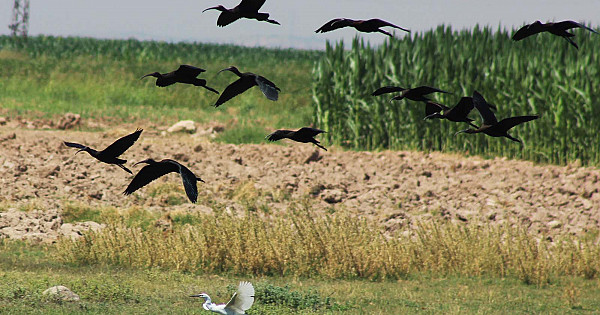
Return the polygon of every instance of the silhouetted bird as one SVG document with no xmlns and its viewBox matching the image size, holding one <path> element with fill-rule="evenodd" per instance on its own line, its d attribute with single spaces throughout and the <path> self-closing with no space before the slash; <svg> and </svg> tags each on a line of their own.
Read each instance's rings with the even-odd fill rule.
<svg viewBox="0 0 600 315">
<path fill-rule="evenodd" d="M 514 34 L 512 38 L 514 41 L 518 41 L 535 34 L 543 32 L 548 32 L 554 35 L 559 36 L 563 38 L 576 48 L 578 49 L 578 45 L 571 39 L 576 35 L 572 33 L 566 31 L 574 28 L 582 28 L 597 34 L 599 33 L 595 30 L 577 22 L 568 20 L 567 21 L 557 22 L 542 23 L 538 20 L 531 24 L 526 25 L 521 28 Z"/>
<path fill-rule="evenodd" d="M 401 94 L 394 97 L 390 100 L 400 100 L 406 98 L 415 101 L 421 101 L 426 102 L 431 100 L 423 95 L 425 95 L 436 92 L 445 93 L 450 93 L 445 91 L 435 88 L 427 86 L 421 86 L 414 88 L 405 88 L 393 86 L 386 86 L 381 88 L 380 88 L 373 92 L 371 96 L 376 96 L 389 93 L 401 92 Z"/>
<path fill-rule="evenodd" d="M 239 79 L 229 85 L 220 96 L 214 106 L 218 107 L 232 98 L 242 93 L 252 87 L 258 85 L 263 94 L 270 100 L 275 101 L 278 99 L 278 92 L 280 89 L 272 82 L 262 76 L 250 72 L 242 73 L 235 67 L 231 66 L 218 72 L 230 71 L 239 76 Z"/>
<path fill-rule="evenodd" d="M 482 133 L 494 137 L 505 137 L 517 142 L 521 143 L 521 140 L 515 138 L 508 134 L 508 130 L 509 130 L 519 124 L 539 118 L 537 115 L 525 116 L 517 116 L 503 119 L 499 123 L 494 114 L 490 109 L 489 105 L 480 93 L 474 90 L 473 97 L 473 102 L 475 107 L 479 112 L 483 120 L 482 125 L 476 129 L 466 129 L 458 132 L 455 134 L 463 133 L 467 133 L 471 134 L 476 133 Z"/>
<path fill-rule="evenodd" d="M 353 27 L 357 30 L 361 32 L 371 33 L 372 32 L 379 32 L 387 35 L 393 37 L 392 34 L 381 29 L 381 27 L 390 27 L 402 30 L 406 32 L 410 32 L 410 30 L 403 28 L 380 19 L 358 20 L 349 19 L 345 18 L 336 18 L 326 23 L 314 32 L 319 33 L 323 33 L 346 27 Z"/>
<path fill-rule="evenodd" d="M 177 70 L 167 73 L 162 74 L 158 72 L 154 72 L 143 76 L 141 79 L 150 76 L 157 78 L 156 85 L 160 87 L 165 87 L 177 83 L 191 84 L 196 86 L 200 86 L 205 88 L 219 95 L 218 91 L 210 87 L 206 86 L 207 80 L 196 78 L 199 74 L 207 70 L 188 65 L 181 65 Z"/>
<path fill-rule="evenodd" d="M 286 138 L 299 142 L 304 143 L 313 143 L 318 147 L 323 149 L 327 151 L 326 147 L 321 146 L 319 141 L 313 138 L 319 134 L 326 132 L 322 130 L 308 127 L 304 127 L 296 131 L 286 130 L 277 130 L 265 137 L 271 142 Z"/>
<path fill-rule="evenodd" d="M 217 26 L 222 27 L 228 25 L 241 18 L 254 19 L 260 21 L 264 21 L 273 24 L 281 25 L 276 20 L 269 19 L 269 13 L 259 13 L 258 11 L 264 4 L 267 0 L 242 0 L 240 4 L 230 10 L 221 5 L 205 9 L 202 12 L 209 10 L 217 10 L 221 12 L 217 21 Z"/>
<path fill-rule="evenodd" d="M 164 159 L 158 162 L 152 159 L 147 159 L 134 164 L 134 166 L 141 163 L 145 163 L 148 164 L 141 169 L 135 176 L 124 192 L 125 195 L 129 195 L 158 178 L 172 172 L 180 173 L 186 193 L 186 194 L 191 202 L 196 203 L 198 194 L 197 187 L 197 181 L 205 182 L 200 178 L 195 176 L 188 168 L 173 160 L 169 159 Z"/>
<path fill-rule="evenodd" d="M 435 119 L 433 118 L 446 119 L 455 122 L 465 122 L 476 128 L 479 128 L 471 122 L 474 120 L 468 117 L 469 114 L 474 107 L 473 101 L 473 97 L 462 97 L 458 103 L 453 107 L 451 108 L 441 104 L 432 102 L 430 101 L 426 102 L 426 117 L 423 119 Z"/>
<path fill-rule="evenodd" d="M 88 152 L 93 157 L 102 162 L 109 164 L 113 164 L 118 166 L 129 173 L 132 174 L 130 170 L 123 165 L 128 161 L 117 158 L 122 154 L 136 142 L 143 130 L 138 128 L 134 133 L 128 135 L 120 138 L 103 150 L 102 151 L 98 151 L 87 146 L 76 143 L 68 142 L 63 142 L 66 146 L 80 149 L 76 153 L 76 154 L 83 151 Z"/>
</svg>

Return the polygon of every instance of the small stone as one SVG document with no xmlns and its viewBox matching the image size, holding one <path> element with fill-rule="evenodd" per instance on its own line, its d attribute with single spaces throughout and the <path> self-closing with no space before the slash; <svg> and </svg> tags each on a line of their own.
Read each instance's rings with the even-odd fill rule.
<svg viewBox="0 0 600 315">
<path fill-rule="evenodd" d="M 47 289 L 43 291 L 42 295 L 54 299 L 62 301 L 79 301 L 80 297 L 68 288 L 64 286 L 58 285 L 60 286 L 55 286 Z"/>
<path fill-rule="evenodd" d="M 550 221 L 547 225 L 549 228 L 553 229 L 557 229 L 561 227 L 562 227 L 562 223 L 561 222 L 557 220 L 552 220 L 554 221 Z"/>
<path fill-rule="evenodd" d="M 167 129 L 167 132 L 171 133 L 184 131 L 187 132 L 192 133 L 196 131 L 196 127 L 194 121 L 190 120 L 183 120 L 185 121 L 180 121 L 173 125 Z"/>
</svg>

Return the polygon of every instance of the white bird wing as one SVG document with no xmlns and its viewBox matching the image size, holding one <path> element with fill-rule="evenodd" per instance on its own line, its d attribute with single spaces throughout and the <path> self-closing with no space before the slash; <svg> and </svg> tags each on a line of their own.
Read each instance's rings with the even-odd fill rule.
<svg viewBox="0 0 600 315">
<path fill-rule="evenodd" d="M 279 88 L 272 82 L 265 78 L 261 76 L 257 75 L 255 79 L 256 82 L 259 87 L 263 93 L 269 100 L 276 101 L 278 100 L 278 94 Z"/>
<path fill-rule="evenodd" d="M 245 311 L 249 309 L 253 305 L 255 292 L 254 288 L 250 282 L 242 281 L 239 285 L 236 294 L 235 292 L 230 301 L 225 305 L 225 310 L 230 310 L 238 313 L 239 314 L 245 314 Z"/>
</svg>

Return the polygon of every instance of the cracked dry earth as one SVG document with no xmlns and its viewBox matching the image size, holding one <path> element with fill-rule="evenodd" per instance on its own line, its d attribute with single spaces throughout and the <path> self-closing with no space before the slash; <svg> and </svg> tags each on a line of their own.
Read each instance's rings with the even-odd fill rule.
<svg viewBox="0 0 600 315">
<path fill-rule="evenodd" d="M 440 219 L 462 222 L 523 225 L 533 232 L 550 234 L 565 233 L 582 234 L 600 228 L 600 170 L 591 167 L 538 165 L 531 162 L 498 158 L 492 160 L 448 154 L 405 151 L 363 152 L 344 151 L 334 148 L 329 151 L 316 151 L 314 146 L 282 141 L 286 144 L 235 145 L 216 143 L 199 134 L 165 134 L 155 129 L 145 130 L 136 144 L 123 155 L 129 167 L 135 162 L 151 157 L 156 159 L 173 158 L 186 165 L 207 183 L 199 183 L 200 202 L 196 205 L 186 202 L 172 206 L 165 202 L 164 197 L 151 195 L 152 187 L 172 181 L 182 197 L 181 178 L 173 173 L 164 177 L 128 197 L 121 194 L 132 177 L 116 166 L 100 163 L 85 153 L 74 156 L 75 150 L 65 147 L 62 140 L 83 143 L 101 150 L 119 137 L 134 132 L 135 128 L 114 128 L 104 132 L 33 130 L 0 126 L 0 162 L 1 182 L 0 209 L 14 208 L 24 205 L 39 210 L 60 212 L 66 203 L 77 202 L 96 206 L 133 207 L 138 206 L 157 211 L 213 211 L 206 200 L 216 201 L 231 209 L 243 207 L 230 193 L 242 185 L 253 185 L 259 192 L 285 192 L 288 198 L 274 198 L 267 194 L 261 202 L 275 211 L 286 211 L 291 203 L 308 200 L 317 211 L 328 212 L 337 211 L 368 218 L 380 223 L 389 231 L 402 229 L 423 220 Z M 141 168 L 137 166 L 131 170 L 136 172 Z"/>
</svg>

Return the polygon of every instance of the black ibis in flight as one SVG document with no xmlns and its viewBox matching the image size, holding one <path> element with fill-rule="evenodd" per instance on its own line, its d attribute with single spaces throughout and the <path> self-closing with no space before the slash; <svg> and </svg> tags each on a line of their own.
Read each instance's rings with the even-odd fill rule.
<svg viewBox="0 0 600 315">
<path fill-rule="evenodd" d="M 483 122 L 481 126 L 475 129 L 466 129 L 458 132 L 455 134 L 463 133 L 467 133 L 471 134 L 476 133 L 483 133 L 489 136 L 496 137 L 505 137 L 516 142 L 522 143 L 522 141 L 508 134 L 508 130 L 520 124 L 539 118 L 537 115 L 521 116 L 506 118 L 498 122 L 494 114 L 491 110 L 489 105 L 482 95 L 476 91 L 473 92 L 473 99 L 474 107 L 478 110 L 483 120 Z"/>
<path fill-rule="evenodd" d="M 69 142 L 63 142 L 66 146 L 79 149 L 76 154 L 83 151 L 87 152 L 93 157 L 102 162 L 109 164 L 113 164 L 118 166 L 127 172 L 131 174 L 133 173 L 123 165 L 128 161 L 126 160 L 117 158 L 122 154 L 136 142 L 143 130 L 138 128 L 136 131 L 126 136 L 120 138 L 103 150 L 102 151 L 98 151 L 87 146 L 81 144 Z"/>
<path fill-rule="evenodd" d="M 599 33 L 593 29 L 582 24 L 577 22 L 568 20 L 559 22 L 554 22 L 542 23 L 538 20 L 533 23 L 526 25 L 522 27 L 514 34 L 512 38 L 515 42 L 538 33 L 544 32 L 548 32 L 554 35 L 559 36 L 563 38 L 573 46 L 578 49 L 578 45 L 574 42 L 572 38 L 576 35 L 567 31 L 576 28 L 582 28 L 597 34 Z"/>
<path fill-rule="evenodd" d="M 406 32 L 410 32 L 410 30 L 403 28 L 383 20 L 379 19 L 360 20 L 356 20 L 345 18 L 336 18 L 326 23 L 314 32 L 319 33 L 323 33 L 346 27 L 353 27 L 358 31 L 367 33 L 376 32 L 382 33 L 391 37 L 394 36 L 390 33 L 381 29 L 381 27 L 390 27 L 394 28 L 399 29 Z"/>
<path fill-rule="evenodd" d="M 218 91 L 210 87 L 206 86 L 207 80 L 196 78 L 199 74 L 206 71 L 206 70 L 196 67 L 189 65 L 181 65 L 177 70 L 167 73 L 162 74 L 158 72 L 154 72 L 149 74 L 144 75 L 141 79 L 150 76 L 157 78 L 156 85 L 160 87 L 165 87 L 177 83 L 191 84 L 195 86 L 200 86 L 205 88 L 219 95 Z"/>
<path fill-rule="evenodd" d="M 457 122 L 465 122 L 476 128 L 479 128 L 471 122 L 474 120 L 468 117 L 469 114 L 474 107 L 474 105 L 472 97 L 462 97 L 458 103 L 453 107 L 448 107 L 442 104 L 436 103 L 430 101 L 426 102 L 426 117 L 423 119 L 432 119 L 436 118 L 441 119 L 446 119 L 450 121 Z"/>
<path fill-rule="evenodd" d="M 322 130 L 314 128 L 308 127 L 304 127 L 296 131 L 288 130 L 277 130 L 265 137 L 271 142 L 286 138 L 299 142 L 304 143 L 312 143 L 323 150 L 327 151 L 327 149 L 321 145 L 319 141 L 313 138 L 319 134 L 326 132 Z"/>
<path fill-rule="evenodd" d="M 421 101 L 426 102 L 431 100 L 424 95 L 436 92 L 445 93 L 450 93 L 445 91 L 435 88 L 427 86 L 421 86 L 414 88 L 407 88 L 392 86 L 386 86 L 381 88 L 380 88 L 373 92 L 371 96 L 376 96 L 389 93 L 401 92 L 400 94 L 392 98 L 391 100 L 400 100 L 404 98 L 415 101 Z"/>
<path fill-rule="evenodd" d="M 217 107 L 254 86 L 258 85 L 263 94 L 270 100 L 275 101 L 278 99 L 278 93 L 280 90 L 274 83 L 264 77 L 250 72 L 242 73 L 234 66 L 229 67 L 218 72 L 230 71 L 236 74 L 240 78 L 229 85 L 222 93 L 214 106 Z"/>
<path fill-rule="evenodd" d="M 149 164 L 141 169 L 135 176 L 124 192 L 124 195 L 129 195 L 158 178 L 169 173 L 174 172 L 179 173 L 181 176 L 187 197 L 194 204 L 197 200 L 198 193 L 197 186 L 197 181 L 205 182 L 193 173 L 186 167 L 176 161 L 169 159 L 164 159 L 158 162 L 152 159 L 147 159 L 134 164 L 134 166 L 141 163 Z"/>
<path fill-rule="evenodd" d="M 264 4 L 267 0 L 242 0 L 240 4 L 233 8 L 232 9 L 228 9 L 221 5 L 209 8 L 202 11 L 203 12 L 210 10 L 217 10 L 221 12 L 217 21 L 217 25 L 220 27 L 223 27 L 232 23 L 241 18 L 254 19 L 260 21 L 264 21 L 273 24 L 281 25 L 276 20 L 269 19 L 269 13 L 257 12 Z"/>
</svg>

